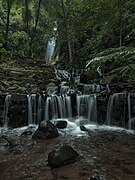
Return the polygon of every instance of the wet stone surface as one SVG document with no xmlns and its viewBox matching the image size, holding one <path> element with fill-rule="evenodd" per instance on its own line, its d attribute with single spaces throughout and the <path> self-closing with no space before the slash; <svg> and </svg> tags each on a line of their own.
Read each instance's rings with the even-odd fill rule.
<svg viewBox="0 0 135 180">
<path fill-rule="evenodd" d="M 54 139 L 43 139 L 33 140 L 31 132 L 25 135 L 27 136 L 22 136 L 23 131 L 19 132 L 14 131 L 10 130 L 11 131 L 2 131 L 0 137 L 0 180 L 6 179 L 7 180 L 15 179 L 20 180 L 20 179 L 33 180 L 61 180 L 65 179 L 70 180 L 135 180 L 135 135 L 124 131 L 117 131 L 97 130 L 91 131 L 89 129 L 89 135 L 86 131 L 82 136 L 75 136 L 65 133 Z M 49 152 L 50 152 L 57 147 L 62 145 L 66 144 L 76 150 L 79 154 L 79 158 L 75 162 L 55 168 L 51 168 L 48 164 L 47 160 Z"/>
</svg>

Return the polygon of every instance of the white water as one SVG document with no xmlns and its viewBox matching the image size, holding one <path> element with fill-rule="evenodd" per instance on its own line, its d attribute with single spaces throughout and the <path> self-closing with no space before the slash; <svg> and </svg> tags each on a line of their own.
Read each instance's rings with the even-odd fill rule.
<svg viewBox="0 0 135 180">
<path fill-rule="evenodd" d="M 47 47 L 45 59 L 47 65 L 48 64 L 50 60 L 51 60 L 54 55 L 54 52 L 56 44 L 56 40 L 53 36 L 48 42 Z"/>
<path fill-rule="evenodd" d="M 77 113 L 78 117 L 83 117 L 87 119 L 91 122 L 97 122 L 97 110 L 96 99 L 96 95 L 79 95 L 81 96 L 77 96 Z"/>
<path fill-rule="evenodd" d="M 66 96 L 62 95 L 62 96 L 53 95 L 49 97 L 47 97 L 47 99 L 45 103 L 45 109 L 44 120 L 46 120 L 46 121 L 51 119 L 64 118 L 68 118 L 72 117 L 71 101 L 70 96 Z"/>
<path fill-rule="evenodd" d="M 5 99 L 4 107 L 3 116 L 3 121 L 4 127 L 7 127 L 8 125 L 8 112 L 9 106 L 11 102 L 11 95 L 7 95 Z"/>
<path fill-rule="evenodd" d="M 84 87 L 84 94 L 98 93 L 102 92 L 103 90 L 103 86 L 102 85 L 92 84 L 87 84 L 89 85 L 85 84 Z"/>
<path fill-rule="evenodd" d="M 66 120 L 67 122 L 67 128 L 60 130 L 59 133 L 64 135 L 66 132 L 66 135 L 69 135 L 77 137 L 86 136 L 87 138 L 88 134 L 88 133 L 80 130 L 80 128 L 78 124 L 76 123 L 80 120 L 78 119 L 77 119 L 73 122 L 72 122 L 67 119 L 63 119 L 61 120 Z M 97 131 L 106 131 L 119 132 L 123 133 L 124 132 L 128 134 L 134 134 L 135 136 L 135 132 L 133 130 L 129 130 L 122 128 L 113 126 L 112 128 L 112 126 L 102 125 L 90 124 L 86 124 L 85 127 L 89 130 L 89 133 L 94 133 L 92 132 L 97 133 Z M 27 126 L 19 128 L 12 129 L 12 130 L 5 128 L 0 128 L 0 134 L 7 134 L 8 132 L 15 135 L 15 134 L 19 136 L 26 130 L 32 130 L 33 132 L 39 127 L 36 125 L 32 126 Z M 52 122 L 57 121 L 62 119 L 54 119 L 56 120 L 52 120 Z"/>
<path fill-rule="evenodd" d="M 47 99 L 43 96 L 33 94 L 27 96 L 28 100 L 28 125 L 41 123 L 40 122 L 43 120 L 49 120 L 62 118 L 66 118 L 69 120 L 73 121 L 74 118 L 72 114 L 72 110 L 71 97 L 64 94 L 60 96 L 54 95 L 48 96 Z M 123 103 L 122 107 L 122 111 L 118 109 L 119 110 L 116 109 L 117 113 L 121 113 L 119 114 L 118 115 L 118 121 L 120 121 L 124 124 L 121 125 L 130 129 L 133 129 L 135 122 L 135 116 L 134 118 L 132 114 L 133 114 L 131 106 L 131 96 L 129 92 L 128 96 L 124 93 L 115 93 L 109 97 L 107 109 L 106 120 L 105 124 L 109 125 L 109 126 L 113 125 L 117 125 L 117 121 L 116 120 L 116 124 L 112 122 L 115 122 L 115 117 L 117 117 L 114 111 L 116 107 L 116 105 L 119 105 L 119 101 Z M 81 118 L 81 122 L 83 125 L 87 121 L 88 124 L 93 123 L 97 123 L 97 97 L 94 93 L 90 95 L 76 95 L 76 107 L 78 122 L 78 124 Z M 4 110 L 3 117 L 4 115 L 3 121 L 4 127 L 8 127 L 8 111 L 11 101 L 11 95 L 7 95 L 5 99 Z M 128 117 L 128 128 L 127 124 L 125 124 L 126 120 L 126 114 Z M 128 113 L 127 113 L 125 108 L 127 103 L 128 103 Z"/>
<path fill-rule="evenodd" d="M 70 80 L 71 76 L 71 75 L 68 71 L 60 69 L 58 69 L 54 68 L 55 72 L 56 78 L 61 81 L 66 80 Z"/>
<path fill-rule="evenodd" d="M 27 95 L 28 101 L 28 122 L 29 126 L 31 124 L 36 124 L 37 122 L 37 113 L 36 115 L 37 109 L 37 107 L 36 100 L 37 102 L 36 98 L 36 94 L 30 94 L 32 95 Z"/>
</svg>

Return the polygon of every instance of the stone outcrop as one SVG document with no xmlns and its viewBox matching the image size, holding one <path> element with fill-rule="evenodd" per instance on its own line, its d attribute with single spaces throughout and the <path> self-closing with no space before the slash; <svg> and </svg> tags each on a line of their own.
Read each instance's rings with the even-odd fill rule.
<svg viewBox="0 0 135 180">
<path fill-rule="evenodd" d="M 50 139 L 58 137 L 59 135 L 58 131 L 55 125 L 52 123 L 48 121 L 42 121 L 39 125 L 38 129 L 36 130 L 32 137 L 34 139 Z"/>
<path fill-rule="evenodd" d="M 51 152 L 49 153 L 48 158 L 48 164 L 52 167 L 56 167 L 68 164 L 74 161 L 79 155 L 73 148 L 67 145 L 63 145 L 55 149 Z"/>
</svg>

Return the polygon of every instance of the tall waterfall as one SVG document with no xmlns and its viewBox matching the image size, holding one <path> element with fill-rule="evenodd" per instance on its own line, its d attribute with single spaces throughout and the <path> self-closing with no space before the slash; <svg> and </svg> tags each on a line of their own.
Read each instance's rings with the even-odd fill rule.
<svg viewBox="0 0 135 180">
<path fill-rule="evenodd" d="M 55 37 L 53 37 L 48 41 L 46 53 L 45 60 L 47 65 L 48 63 L 52 58 L 54 55 L 55 48 L 56 44 L 56 40 Z"/>
</svg>

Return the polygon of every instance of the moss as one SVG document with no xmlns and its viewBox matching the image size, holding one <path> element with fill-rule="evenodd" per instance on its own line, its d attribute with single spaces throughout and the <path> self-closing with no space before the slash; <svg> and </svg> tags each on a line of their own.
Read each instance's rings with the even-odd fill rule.
<svg viewBox="0 0 135 180">
<path fill-rule="evenodd" d="M 23 94 L 27 93 L 27 91 L 25 87 L 20 87 L 15 91 L 18 93 Z"/>
</svg>

